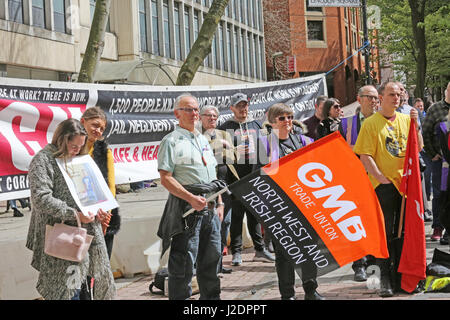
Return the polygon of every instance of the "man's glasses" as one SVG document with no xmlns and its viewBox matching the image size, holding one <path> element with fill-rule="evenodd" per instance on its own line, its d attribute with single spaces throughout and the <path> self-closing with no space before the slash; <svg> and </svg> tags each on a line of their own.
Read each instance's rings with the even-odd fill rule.
<svg viewBox="0 0 450 320">
<path fill-rule="evenodd" d="M 218 116 L 217 115 L 209 114 L 203 114 L 200 116 L 205 116 L 212 119 L 218 119 Z"/>
<path fill-rule="evenodd" d="M 338 109 L 342 108 L 342 106 L 340 105 L 333 105 L 333 108 Z"/>
<path fill-rule="evenodd" d="M 290 116 L 281 116 L 277 118 L 279 121 L 285 121 L 286 119 L 291 120 L 294 118 L 291 114 Z"/>
<path fill-rule="evenodd" d="M 378 100 L 378 97 L 377 96 L 365 95 L 361 95 L 361 97 L 365 97 L 370 100 Z"/>
<path fill-rule="evenodd" d="M 178 108 L 178 110 L 182 110 L 189 113 L 193 112 L 195 113 L 199 113 L 199 108 Z"/>
</svg>

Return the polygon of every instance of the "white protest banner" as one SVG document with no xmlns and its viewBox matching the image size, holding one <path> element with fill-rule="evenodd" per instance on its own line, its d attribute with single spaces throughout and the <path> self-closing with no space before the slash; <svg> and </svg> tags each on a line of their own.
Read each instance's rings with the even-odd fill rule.
<svg viewBox="0 0 450 320">
<path fill-rule="evenodd" d="M 302 120 L 314 114 L 314 105 L 316 97 L 327 93 L 325 74 L 318 75 L 282 81 L 218 86 L 159 86 L 115 85 L 74 83 L 4 78 L 0 78 L 0 200 L 16 199 L 29 196 L 28 165 L 35 154 L 51 141 L 54 131 L 59 123 L 71 117 L 79 119 L 86 109 L 93 106 L 100 106 L 107 116 L 108 122 L 104 135 L 114 156 L 116 184 L 120 184 L 159 178 L 157 167 L 157 154 L 160 142 L 164 136 L 174 130 L 178 122 L 173 113 L 174 103 L 177 96 L 185 92 L 189 92 L 198 98 L 200 106 L 213 105 L 220 110 L 218 125 L 232 117 L 230 106 L 231 96 L 238 92 L 246 93 L 250 100 L 249 112 L 256 120 L 262 120 L 268 107 L 276 103 L 285 103 L 294 110 L 296 120 Z"/>
</svg>

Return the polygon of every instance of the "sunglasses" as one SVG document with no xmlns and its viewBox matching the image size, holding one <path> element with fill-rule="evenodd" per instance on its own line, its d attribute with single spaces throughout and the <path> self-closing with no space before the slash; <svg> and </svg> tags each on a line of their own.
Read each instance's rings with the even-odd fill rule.
<svg viewBox="0 0 450 320">
<path fill-rule="evenodd" d="M 217 115 L 209 114 L 202 114 L 202 116 L 205 116 L 212 119 L 216 119 L 219 117 Z"/>
<path fill-rule="evenodd" d="M 294 118 L 291 114 L 290 116 L 281 116 L 276 118 L 280 121 L 285 121 L 286 119 L 291 120 Z"/>
<path fill-rule="evenodd" d="M 378 100 L 378 97 L 377 96 L 365 95 L 361 95 L 361 97 L 365 97 L 370 100 Z"/>
<path fill-rule="evenodd" d="M 189 112 L 199 113 L 200 109 L 199 111 L 199 108 L 178 108 L 178 110 L 182 110 L 186 112 L 191 113 Z"/>
<path fill-rule="evenodd" d="M 333 108 L 338 109 L 342 108 L 342 106 L 340 105 L 333 105 Z"/>
</svg>

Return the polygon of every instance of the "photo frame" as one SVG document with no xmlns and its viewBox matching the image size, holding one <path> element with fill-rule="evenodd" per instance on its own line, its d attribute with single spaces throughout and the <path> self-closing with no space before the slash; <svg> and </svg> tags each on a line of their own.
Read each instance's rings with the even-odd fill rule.
<svg viewBox="0 0 450 320">
<path fill-rule="evenodd" d="M 86 155 L 80 156 L 74 157 L 68 160 L 57 158 L 56 161 L 64 177 L 70 192 L 76 203 L 84 215 L 88 217 L 88 212 L 92 212 L 95 216 L 100 208 L 105 211 L 120 207 L 110 190 L 100 170 L 90 155 Z"/>
</svg>

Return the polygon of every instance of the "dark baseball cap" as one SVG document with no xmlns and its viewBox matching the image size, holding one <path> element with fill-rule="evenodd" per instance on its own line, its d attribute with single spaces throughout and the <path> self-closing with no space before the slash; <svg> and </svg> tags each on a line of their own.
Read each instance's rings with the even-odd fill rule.
<svg viewBox="0 0 450 320">
<path fill-rule="evenodd" d="M 248 96 L 242 93 L 235 93 L 231 98 L 231 105 L 234 106 L 238 104 L 239 102 L 244 101 L 248 103 L 249 102 L 247 97 Z"/>
</svg>

